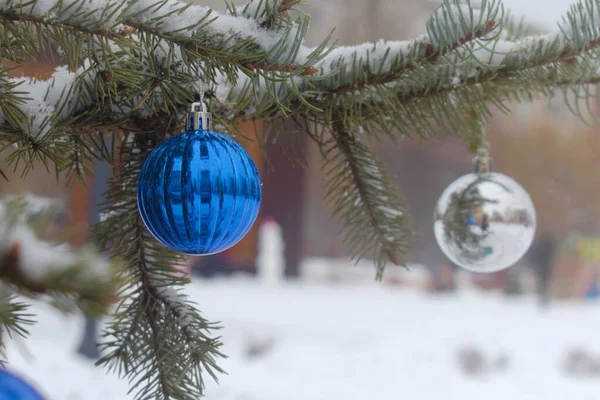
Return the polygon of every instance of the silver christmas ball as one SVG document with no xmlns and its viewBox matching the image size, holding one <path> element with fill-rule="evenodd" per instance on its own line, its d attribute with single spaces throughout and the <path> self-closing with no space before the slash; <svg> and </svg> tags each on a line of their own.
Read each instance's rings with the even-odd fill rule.
<svg viewBox="0 0 600 400">
<path fill-rule="evenodd" d="M 534 206 L 527 192 L 514 180 L 500 173 L 489 173 L 477 174 L 473 173 L 461 177 L 449 185 L 438 200 L 434 214 L 434 231 L 437 242 L 444 254 L 457 265 L 473 272 L 490 273 L 505 269 L 517 263 L 524 255 L 532 243 L 536 228 L 536 218 Z"/>
</svg>

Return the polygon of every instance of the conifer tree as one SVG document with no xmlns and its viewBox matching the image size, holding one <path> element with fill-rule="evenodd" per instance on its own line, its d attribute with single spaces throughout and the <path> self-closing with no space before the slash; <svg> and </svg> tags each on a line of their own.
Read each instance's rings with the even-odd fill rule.
<svg viewBox="0 0 600 400">
<path fill-rule="evenodd" d="M 11 167 L 22 167 L 25 174 L 39 161 L 68 185 L 90 173 L 86 166 L 94 157 L 112 163 L 114 171 L 103 220 L 95 228 L 95 238 L 101 249 L 72 249 L 44 232 L 52 207 L 29 198 L 8 200 L 0 206 L 2 300 L 0 314 L 3 332 L 26 335 L 27 324 L 33 323 L 22 296 L 44 298 L 65 310 L 78 308 L 95 316 L 111 311 L 113 321 L 103 334 L 101 365 L 128 379 L 137 399 L 198 399 L 202 394 L 206 376 L 219 377 L 220 341 L 213 326 L 180 292 L 186 281 L 173 273 L 173 263 L 179 256 L 159 245 L 144 227 L 136 207 L 136 182 L 143 160 L 162 140 L 183 130 L 183 119 L 189 104 L 204 95 L 214 119 L 215 130 L 237 136 L 237 121 L 294 119 L 298 130 L 277 135 L 308 135 L 321 150 L 328 191 L 326 199 L 341 222 L 353 258 L 368 257 L 375 260 L 376 275 L 380 278 L 387 262 L 403 265 L 411 229 L 403 199 L 368 143 L 372 140 L 395 142 L 405 136 L 425 138 L 444 133 L 476 141 L 493 105 L 506 111 L 508 102 L 529 100 L 536 94 L 547 96 L 564 95 L 575 114 L 583 115 L 599 79 L 600 0 L 582 0 L 571 7 L 552 34 L 528 36 L 526 28 L 507 13 L 499 0 L 464 1 L 444 0 L 427 22 L 425 34 L 408 41 L 382 41 L 354 46 L 336 46 L 332 35 L 312 49 L 303 44 L 310 17 L 295 11 L 303 0 L 253 0 L 242 6 L 229 5 L 224 13 L 171 0 L 0 0 L 0 149 Z M 39 54 L 51 54 L 65 64 L 47 81 L 11 77 L 9 66 L 31 61 Z M 104 250 L 112 255 L 110 263 L 97 255 Z M 261 144 L 270 138 L 259 136 Z"/>
</svg>

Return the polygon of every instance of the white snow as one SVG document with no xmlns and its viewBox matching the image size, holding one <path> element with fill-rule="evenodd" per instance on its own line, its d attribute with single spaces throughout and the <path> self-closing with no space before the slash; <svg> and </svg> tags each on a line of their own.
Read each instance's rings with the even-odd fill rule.
<svg viewBox="0 0 600 400">
<path fill-rule="evenodd" d="M 70 270 L 76 273 L 76 278 L 83 283 L 95 282 L 100 283 L 110 282 L 112 275 L 109 263 L 90 249 L 83 249 L 75 250 L 66 244 L 56 244 L 40 240 L 34 231 L 26 222 L 26 216 L 51 204 L 51 200 L 43 203 L 37 198 L 29 199 L 25 197 L 24 203 L 26 210 L 23 214 L 17 217 L 14 223 L 10 223 L 9 212 L 14 212 L 4 203 L 0 201 L 0 259 L 4 257 L 9 251 L 16 251 L 21 273 L 33 282 L 40 282 L 49 277 L 53 277 L 66 270 Z M 73 269 L 80 265 L 85 265 L 85 268 L 78 270 Z M 9 196 L 8 201 L 12 200 Z"/>
<path fill-rule="evenodd" d="M 71 7 L 71 3 L 58 4 L 52 0 L 43 0 L 35 2 L 0 0 L 0 12 L 6 11 L 29 15 L 46 20 L 58 20 L 67 25 L 78 25 L 88 23 L 90 16 L 100 24 L 97 28 L 119 33 L 124 27 L 116 21 L 168 36 L 174 33 L 190 38 L 198 34 L 197 30 L 188 29 L 192 25 L 204 20 L 201 30 L 204 36 L 224 35 L 225 36 L 236 35 L 241 38 L 253 37 L 262 50 L 278 58 L 274 61 L 287 60 L 291 63 L 303 63 L 310 54 L 310 50 L 303 46 L 296 54 L 292 44 L 295 40 L 299 26 L 293 24 L 290 30 L 280 29 L 266 29 L 261 27 L 258 21 L 242 16 L 238 17 L 219 13 L 207 7 L 189 4 L 178 0 L 140 0 L 133 2 L 124 2 L 112 0 L 83 0 L 75 7 Z M 280 40 L 284 38 L 287 46 L 281 46 Z M 276 47 L 282 51 L 272 52 Z"/>
<path fill-rule="evenodd" d="M 598 303 L 558 303 L 547 312 L 542 312 L 531 297 L 505 299 L 495 294 L 468 292 L 456 296 L 446 295 L 434 296 L 372 282 L 332 285 L 315 282 L 290 283 L 268 289 L 249 280 L 235 279 L 230 281 L 194 282 L 188 288 L 191 300 L 199 303 L 207 319 L 222 321 L 224 349 L 229 358 L 220 362 L 228 374 L 220 377 L 221 385 L 208 381 L 206 400 L 363 400 L 367 398 L 390 400 L 405 398 L 424 400 L 460 400 L 475 399 L 498 400 L 532 400 L 599 399 L 598 379 L 573 379 L 562 374 L 561 363 L 571 347 L 585 347 L 598 354 L 600 350 L 597 334 L 600 329 L 600 308 Z M 74 354 L 82 331 L 83 318 L 61 316 L 43 304 L 36 304 L 33 310 L 38 315 L 39 323 L 31 328 L 31 337 L 22 343 L 9 342 L 8 355 L 12 368 L 40 387 L 50 400 L 118 400 L 133 399 L 133 395 L 126 395 L 127 384 Z M 456 355 L 463 346 L 476 346 L 491 358 L 503 353 L 509 358 L 506 370 L 480 377 L 468 376 L 458 367 Z M 262 341 L 265 353 L 252 358 L 248 356 L 248 347 Z M 20 353 L 23 344 L 28 349 L 29 357 Z M 353 267 L 345 265 L 351 274 Z"/>
<path fill-rule="evenodd" d="M 166 302 L 169 308 L 173 310 L 177 310 L 179 323 L 182 328 L 188 327 L 193 321 L 193 314 L 187 305 L 185 296 L 177 290 L 171 287 L 160 288 L 159 291 L 162 297 Z"/>
<path fill-rule="evenodd" d="M 21 126 L 21 130 L 36 139 L 44 137 L 51 129 L 50 118 L 55 110 L 53 106 L 46 103 L 44 99 L 47 86 L 44 81 L 35 81 L 32 79 L 28 80 L 23 80 L 23 85 L 19 86 L 19 89 L 27 93 L 26 98 L 19 107 L 28 118 Z"/>
<path fill-rule="evenodd" d="M 25 132 L 34 138 L 41 139 L 52 130 L 52 118 L 55 114 L 60 120 L 71 116 L 78 106 L 86 106 L 91 100 L 84 94 L 77 97 L 75 87 L 80 79 L 94 80 L 94 73 L 88 70 L 90 62 L 86 60 L 83 67 L 74 72 L 69 71 L 66 67 L 58 67 L 49 80 L 39 80 L 32 78 L 8 78 L 8 82 L 19 83 L 13 91 L 26 93 L 20 97 L 25 101 L 19 107 L 29 118 L 21 128 Z"/>
<path fill-rule="evenodd" d="M 0 241 L 2 245 L 0 251 L 5 252 L 9 250 L 13 244 L 18 244 L 19 254 L 19 268 L 26 277 L 34 282 L 41 282 L 49 277 L 60 275 L 62 271 L 70 270 L 74 272 L 73 268 L 78 265 L 85 265 L 84 269 L 78 270 L 76 276 L 82 282 L 92 282 L 103 283 L 110 282 L 112 275 L 110 271 L 110 264 L 106 261 L 90 252 L 79 252 L 64 244 L 56 245 L 40 240 L 28 226 L 21 224 L 4 234 Z"/>
<path fill-rule="evenodd" d="M 515 42 L 498 40 L 493 45 L 489 44 L 486 44 L 474 47 L 472 50 L 473 57 L 483 64 L 494 66 L 499 66 L 509 54 L 517 49 L 519 45 Z"/>
<path fill-rule="evenodd" d="M 451 83 L 453 87 L 458 87 L 462 82 L 460 75 L 459 76 L 458 74 L 451 78 Z"/>
<path fill-rule="evenodd" d="M 211 34 L 228 35 L 237 34 L 243 37 L 255 37 L 257 42 L 266 51 L 270 50 L 281 38 L 281 32 L 269 31 L 260 27 L 255 20 L 244 17 L 238 17 L 226 14 L 220 14 L 208 7 L 196 5 L 190 5 L 177 0 L 171 0 L 158 2 L 154 0 L 141 0 L 134 3 L 128 13 L 133 14 L 132 21 L 157 30 L 164 33 L 173 32 L 192 38 L 197 32 L 187 28 L 203 20 L 212 21 L 206 28 Z M 161 15 L 166 15 L 170 13 L 175 13 L 167 18 L 160 18 Z M 150 7 L 151 12 L 141 13 Z"/>
<path fill-rule="evenodd" d="M 5 203 L 20 202 L 24 207 L 23 221 L 28 216 L 38 214 L 55 209 L 64 209 L 65 204 L 64 199 L 38 196 L 31 194 L 25 195 L 12 195 L 4 196 L 2 200 Z"/>
<path fill-rule="evenodd" d="M 392 217 L 398 217 L 403 215 L 403 212 L 400 211 L 386 206 L 378 206 L 379 210 Z"/>
<path fill-rule="evenodd" d="M 327 75 L 333 72 L 342 65 L 346 65 L 349 67 L 348 71 L 352 71 L 351 67 L 355 60 L 370 65 L 373 71 L 382 71 L 382 73 L 389 71 L 393 61 L 399 59 L 404 55 L 407 55 L 412 46 L 421 41 L 425 40 L 425 36 L 422 36 L 417 39 L 409 41 L 391 41 L 381 40 L 375 43 L 367 42 L 359 45 L 349 46 L 340 46 L 331 51 L 318 65 L 321 70 L 323 75 Z"/>
<path fill-rule="evenodd" d="M 430 43 L 436 48 L 440 45 L 447 45 L 448 37 L 444 36 L 438 38 L 421 35 L 412 40 L 394 41 L 380 40 L 375 43 L 368 42 L 352 46 L 340 46 L 329 53 L 317 66 L 323 75 L 328 75 L 344 64 L 348 67 L 348 74 L 352 75 L 354 61 L 360 61 L 364 64 L 370 66 L 371 70 L 383 74 L 391 70 L 394 61 L 402 60 L 411 56 L 415 48 L 424 43 Z M 458 35 L 463 36 L 471 32 L 471 25 L 477 26 L 481 24 L 485 25 L 485 21 L 481 21 L 481 12 L 477 10 L 471 10 L 465 5 L 457 6 L 451 5 L 447 7 L 440 7 L 435 12 L 438 18 L 438 22 L 435 26 L 435 30 L 441 32 L 457 32 L 458 27 L 463 25 L 469 28 Z M 440 38 L 444 43 L 438 43 Z"/>
<path fill-rule="evenodd" d="M 113 7 L 120 5 L 118 1 L 108 0 L 86 0 L 80 1 L 78 5 L 74 7 L 66 7 L 66 4 L 61 7 L 56 7 L 56 2 L 52 0 L 41 0 L 33 2 L 29 2 L 16 0 L 0 0 L 0 11 L 13 11 L 51 20 L 55 19 L 63 22 L 70 21 L 76 23 L 82 16 L 81 9 L 85 10 L 84 17 L 93 17 L 98 20 L 106 21 L 109 26 L 114 24 L 114 19 L 109 19 L 107 14 L 102 12 L 109 3 Z"/>
<path fill-rule="evenodd" d="M 210 19 L 216 19 L 207 26 L 209 34 L 249 36 L 255 37 L 262 49 L 268 51 L 279 45 L 283 32 L 261 28 L 258 21 L 248 17 L 259 5 L 260 1 L 251 2 L 243 16 L 235 16 L 213 12 L 209 8 L 194 5 L 184 8 L 184 3 L 176 0 L 168 0 L 160 11 L 137 14 L 135 13 L 149 7 L 153 9 L 157 4 L 157 0 L 142 0 L 137 2 L 127 11 L 132 23 L 144 25 L 162 33 L 177 32 L 192 36 L 194 32 L 185 28 L 200 20 L 210 13 Z M 83 71 L 73 74 L 63 68 L 58 70 L 50 83 L 23 80 L 20 88 L 30 92 L 31 99 L 22 108 L 32 119 L 23 129 L 38 139 L 51 130 L 51 116 L 59 110 L 57 117 L 61 120 L 71 114 L 76 106 L 84 106 L 92 100 L 86 98 L 73 100 L 71 95 L 61 97 L 63 88 L 71 89 Z M 394 61 L 410 55 L 416 45 L 432 42 L 435 47 L 437 39 L 423 35 L 409 41 L 381 41 L 353 46 L 337 47 L 316 65 L 325 76 L 341 66 L 346 66 L 346 78 L 332 80 L 329 84 L 333 86 L 347 84 L 355 74 L 352 64 L 356 61 L 368 62 L 371 69 L 384 74 L 390 70 Z M 549 44 L 555 35 L 530 39 L 519 42 L 498 42 L 493 50 L 477 46 L 473 51 L 479 61 L 486 64 L 499 65 L 505 60 L 506 55 L 517 51 L 525 57 L 533 53 L 529 49 L 544 43 Z M 473 10 L 473 15 L 464 5 L 444 7 L 435 10 L 440 16 L 435 31 L 446 31 L 443 25 L 452 25 L 451 31 L 455 32 L 457 22 L 479 24 L 483 14 L 478 10 Z M 216 96 L 222 103 L 238 102 L 249 81 L 248 77 L 241 74 L 235 87 L 231 87 L 224 76 L 217 76 Z M 302 63 L 312 50 L 302 45 L 296 56 L 288 59 L 289 54 L 279 56 L 293 63 Z M 43 0 L 33 10 L 29 10 L 33 15 L 44 17 L 43 10 L 48 10 L 53 0 Z M 474 75 L 469 71 L 458 71 L 449 84 L 456 86 L 464 79 Z M 95 0 L 82 3 L 86 10 L 99 10 L 106 0 Z M 259 81 L 252 91 L 258 99 L 265 95 L 267 85 Z M 7 0 L 0 0 L 0 9 L 14 9 L 20 3 Z M 286 37 L 288 52 L 292 51 L 291 43 L 296 36 L 296 25 Z M 301 89 L 304 82 L 300 76 L 293 80 Z M 282 97 L 288 89 L 275 83 L 276 90 L 281 90 Z M 174 52 L 181 59 L 181 49 L 175 45 Z M 167 18 L 159 17 L 172 11 L 176 11 Z M 202 82 L 193 82 L 193 86 L 202 86 Z M 68 19 L 68 14 L 63 14 L 61 20 Z M 160 89 L 155 92 L 160 101 Z M 325 89 L 326 81 L 319 86 Z M 374 92 L 371 97 L 376 100 L 377 96 Z M 166 42 L 162 51 L 166 53 Z M 140 111 L 143 115 L 146 110 L 142 108 Z"/>
<path fill-rule="evenodd" d="M 106 211 L 100 212 L 99 217 L 99 222 L 104 222 L 110 218 L 118 216 L 122 213 L 121 212 L 113 210 L 109 211 Z M 122 206 L 126 203 L 122 202 L 116 202 L 113 207 L 115 208 L 118 207 Z M 140 150 L 138 149 L 132 149 L 135 150 Z"/>
</svg>

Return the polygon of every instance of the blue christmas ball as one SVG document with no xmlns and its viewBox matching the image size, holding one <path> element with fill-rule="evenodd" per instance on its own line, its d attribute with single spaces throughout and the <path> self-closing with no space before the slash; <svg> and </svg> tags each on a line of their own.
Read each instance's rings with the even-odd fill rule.
<svg viewBox="0 0 600 400">
<path fill-rule="evenodd" d="M 24 380 L 2 368 L 0 368 L 0 400 L 43 400 L 43 397 Z"/>
<path fill-rule="evenodd" d="M 260 176 L 255 164 L 243 147 L 229 137 L 212 131 L 199 129 L 186 131 L 163 142 L 152 151 L 142 167 L 138 181 L 137 198 L 139 211 L 146 226 L 156 239 L 166 246 L 178 252 L 195 255 L 206 255 L 221 252 L 233 246 L 245 236 L 257 218 L 262 195 Z"/>
</svg>

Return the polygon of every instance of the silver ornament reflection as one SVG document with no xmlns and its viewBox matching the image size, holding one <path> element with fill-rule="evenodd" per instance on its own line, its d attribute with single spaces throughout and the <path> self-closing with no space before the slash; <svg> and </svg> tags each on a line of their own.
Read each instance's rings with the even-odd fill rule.
<svg viewBox="0 0 600 400">
<path fill-rule="evenodd" d="M 497 272 L 513 265 L 521 259 L 532 243 L 536 228 L 536 218 L 534 206 L 527 192 L 514 180 L 500 173 L 491 173 L 477 174 L 473 173 L 461 177 L 452 183 L 443 193 L 438 201 L 434 214 L 434 231 L 437 242 L 444 254 L 457 265 L 471 271 L 485 273 Z"/>
</svg>

